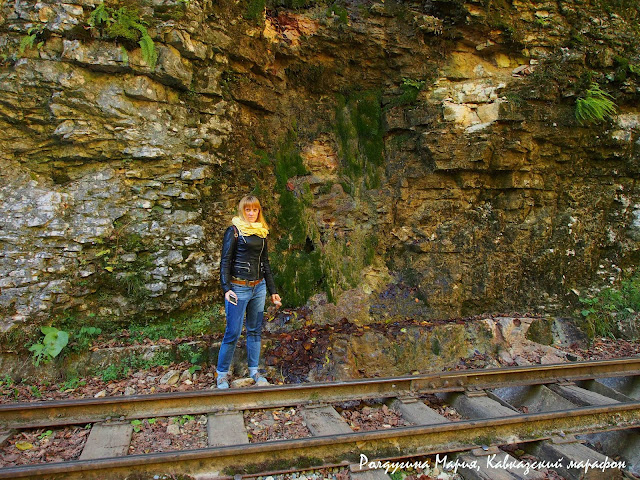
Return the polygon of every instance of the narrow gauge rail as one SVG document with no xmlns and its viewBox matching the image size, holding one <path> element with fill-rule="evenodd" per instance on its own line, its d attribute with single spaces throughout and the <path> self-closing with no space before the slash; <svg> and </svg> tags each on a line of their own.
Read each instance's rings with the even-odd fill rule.
<svg viewBox="0 0 640 480">
<path fill-rule="evenodd" d="M 167 473 L 196 475 L 214 472 L 234 473 L 279 469 L 286 465 L 319 465 L 347 460 L 356 463 L 361 453 L 372 459 L 462 451 L 482 445 L 497 445 L 545 440 L 558 435 L 582 434 L 640 427 L 640 400 L 620 394 L 611 403 L 529 414 L 497 415 L 491 418 L 405 427 L 388 430 L 324 435 L 301 439 L 216 447 L 194 450 L 72 461 L 0 469 L 0 479 L 79 479 L 83 478 L 122 479 L 134 473 L 143 478 L 152 478 L 154 474 Z M 2 425 L 14 428 L 96 422 L 109 416 L 124 416 L 128 419 L 195 413 L 204 413 L 297 405 L 325 404 L 350 400 L 414 396 L 425 393 L 466 392 L 472 394 L 487 389 L 546 384 L 565 385 L 575 381 L 620 377 L 637 377 L 640 373 L 640 357 L 619 360 L 474 371 L 467 371 L 399 378 L 257 388 L 240 390 L 180 393 L 131 398 L 107 398 L 98 400 L 0 405 Z M 51 415 L 51 421 L 45 422 L 46 415 Z"/>
<path fill-rule="evenodd" d="M 478 370 L 469 370 L 390 378 L 379 378 L 338 382 L 283 385 L 248 389 L 212 390 L 57 401 L 7 404 L 0 405 L 0 429 L 31 428 L 100 422 L 110 418 L 124 417 L 128 420 L 188 414 L 201 414 L 224 410 L 240 410 L 340 402 L 443 392 L 463 392 L 467 390 L 484 390 L 516 386 L 537 385 L 561 382 L 570 382 L 602 378 L 640 375 L 640 357 L 631 357 L 622 359 Z"/>
</svg>

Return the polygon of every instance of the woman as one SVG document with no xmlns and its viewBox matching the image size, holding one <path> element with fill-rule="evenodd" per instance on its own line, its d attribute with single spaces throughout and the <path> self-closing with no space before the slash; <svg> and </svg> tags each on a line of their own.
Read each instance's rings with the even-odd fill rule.
<svg viewBox="0 0 640 480">
<path fill-rule="evenodd" d="M 220 278 L 225 297 L 226 329 L 218 357 L 217 372 L 217 388 L 229 389 L 228 372 L 238 339 L 242 331 L 243 321 L 246 312 L 246 339 L 249 374 L 258 386 L 269 385 L 268 381 L 258 373 L 258 368 L 261 346 L 261 334 L 266 292 L 267 288 L 275 306 L 281 306 L 281 299 L 276 290 L 268 259 L 267 244 L 268 226 L 264 218 L 259 200 L 253 196 L 245 196 L 238 204 L 238 215 L 232 219 L 232 224 L 224 234 L 220 267 Z"/>
</svg>

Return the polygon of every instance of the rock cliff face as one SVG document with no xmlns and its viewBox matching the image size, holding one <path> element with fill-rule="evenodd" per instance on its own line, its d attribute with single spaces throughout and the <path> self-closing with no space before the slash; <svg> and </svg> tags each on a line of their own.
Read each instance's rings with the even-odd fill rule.
<svg viewBox="0 0 640 480">
<path fill-rule="evenodd" d="M 285 298 L 298 304 L 323 291 L 338 305 L 360 304 L 359 316 L 371 315 L 372 292 L 388 291 L 390 281 L 406 286 L 419 305 L 406 308 L 419 315 L 451 316 L 503 309 L 561 308 L 590 286 L 609 282 L 637 263 L 640 240 L 640 200 L 636 183 L 640 167 L 639 53 L 637 49 L 637 12 L 623 1 L 481 3 L 456 1 L 394 2 L 355 1 L 290 10 L 258 2 L 151 0 L 140 2 L 106 2 L 112 17 L 100 23 L 94 13 L 101 2 L 86 0 L 71 2 L 5 0 L 0 2 L 0 304 L 2 330 L 72 312 L 123 322 L 135 315 L 159 315 L 216 299 L 220 238 L 239 198 L 252 190 L 262 197 L 273 228 L 273 260 Z M 604 123 L 581 125 L 574 117 L 575 102 L 594 81 L 615 98 L 619 114 Z M 154 39 L 156 65 L 138 48 L 139 37 L 99 28 L 119 23 L 118 10 L 127 14 Z M 320 311 L 342 316 L 344 309 L 327 310 L 322 295 L 313 298 Z"/>
</svg>

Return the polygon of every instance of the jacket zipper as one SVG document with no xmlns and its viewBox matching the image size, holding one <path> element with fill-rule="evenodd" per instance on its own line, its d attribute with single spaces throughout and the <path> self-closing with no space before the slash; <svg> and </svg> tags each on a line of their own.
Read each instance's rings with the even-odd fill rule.
<svg viewBox="0 0 640 480">
<path fill-rule="evenodd" d="M 261 255 L 264 249 L 265 240 L 263 238 L 262 240 L 262 246 L 261 251 L 259 255 L 258 268 L 258 277 L 261 272 L 260 271 L 262 267 L 261 262 Z"/>
</svg>

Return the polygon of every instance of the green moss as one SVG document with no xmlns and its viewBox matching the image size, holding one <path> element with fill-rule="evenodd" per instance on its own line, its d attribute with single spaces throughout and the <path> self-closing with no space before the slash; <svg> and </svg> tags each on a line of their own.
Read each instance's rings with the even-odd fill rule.
<svg viewBox="0 0 640 480">
<path fill-rule="evenodd" d="M 362 280 L 362 272 L 364 268 L 372 263 L 375 256 L 375 249 L 378 241 L 376 235 L 369 230 L 358 226 L 349 237 L 341 238 L 330 238 L 324 243 L 322 251 L 322 261 L 324 276 L 324 286 L 330 301 L 334 300 L 339 292 L 356 287 Z"/>
<path fill-rule="evenodd" d="M 526 334 L 526 338 L 537 343 L 545 345 L 551 345 L 554 341 L 552 329 L 553 321 L 548 318 L 543 318 L 539 319 L 535 319 L 531 324 Z"/>
<path fill-rule="evenodd" d="M 344 172 L 351 179 L 356 191 L 363 189 L 373 189 L 379 187 L 381 179 L 380 167 L 384 164 L 384 150 L 381 93 L 377 91 L 365 91 L 351 94 L 347 97 L 340 95 L 337 102 L 335 130 L 339 143 L 339 152 Z"/>
<path fill-rule="evenodd" d="M 247 3 L 247 7 L 246 12 L 244 16 L 247 20 L 252 20 L 259 23 L 262 21 L 264 15 L 265 5 L 265 0 L 249 0 Z"/>
<path fill-rule="evenodd" d="M 160 321 L 148 321 L 138 324 L 131 325 L 128 329 L 130 342 L 143 342 L 147 339 L 153 340 L 166 339 L 172 339 L 184 337 L 197 337 L 205 334 L 220 333 L 224 332 L 224 319 L 220 312 L 222 306 L 218 304 L 203 309 L 175 314 L 167 318 Z"/>
<path fill-rule="evenodd" d="M 302 250 L 278 251 L 272 255 L 274 268 L 277 272 L 275 279 L 278 291 L 282 293 L 283 299 L 286 305 L 295 306 L 301 306 L 313 295 L 322 289 L 323 277 L 323 273 L 320 254 L 317 250 L 307 252 Z"/>
<path fill-rule="evenodd" d="M 431 350 L 434 355 L 439 355 L 441 352 L 441 347 L 440 342 L 438 337 L 434 336 L 433 336 L 431 340 Z"/>
</svg>

